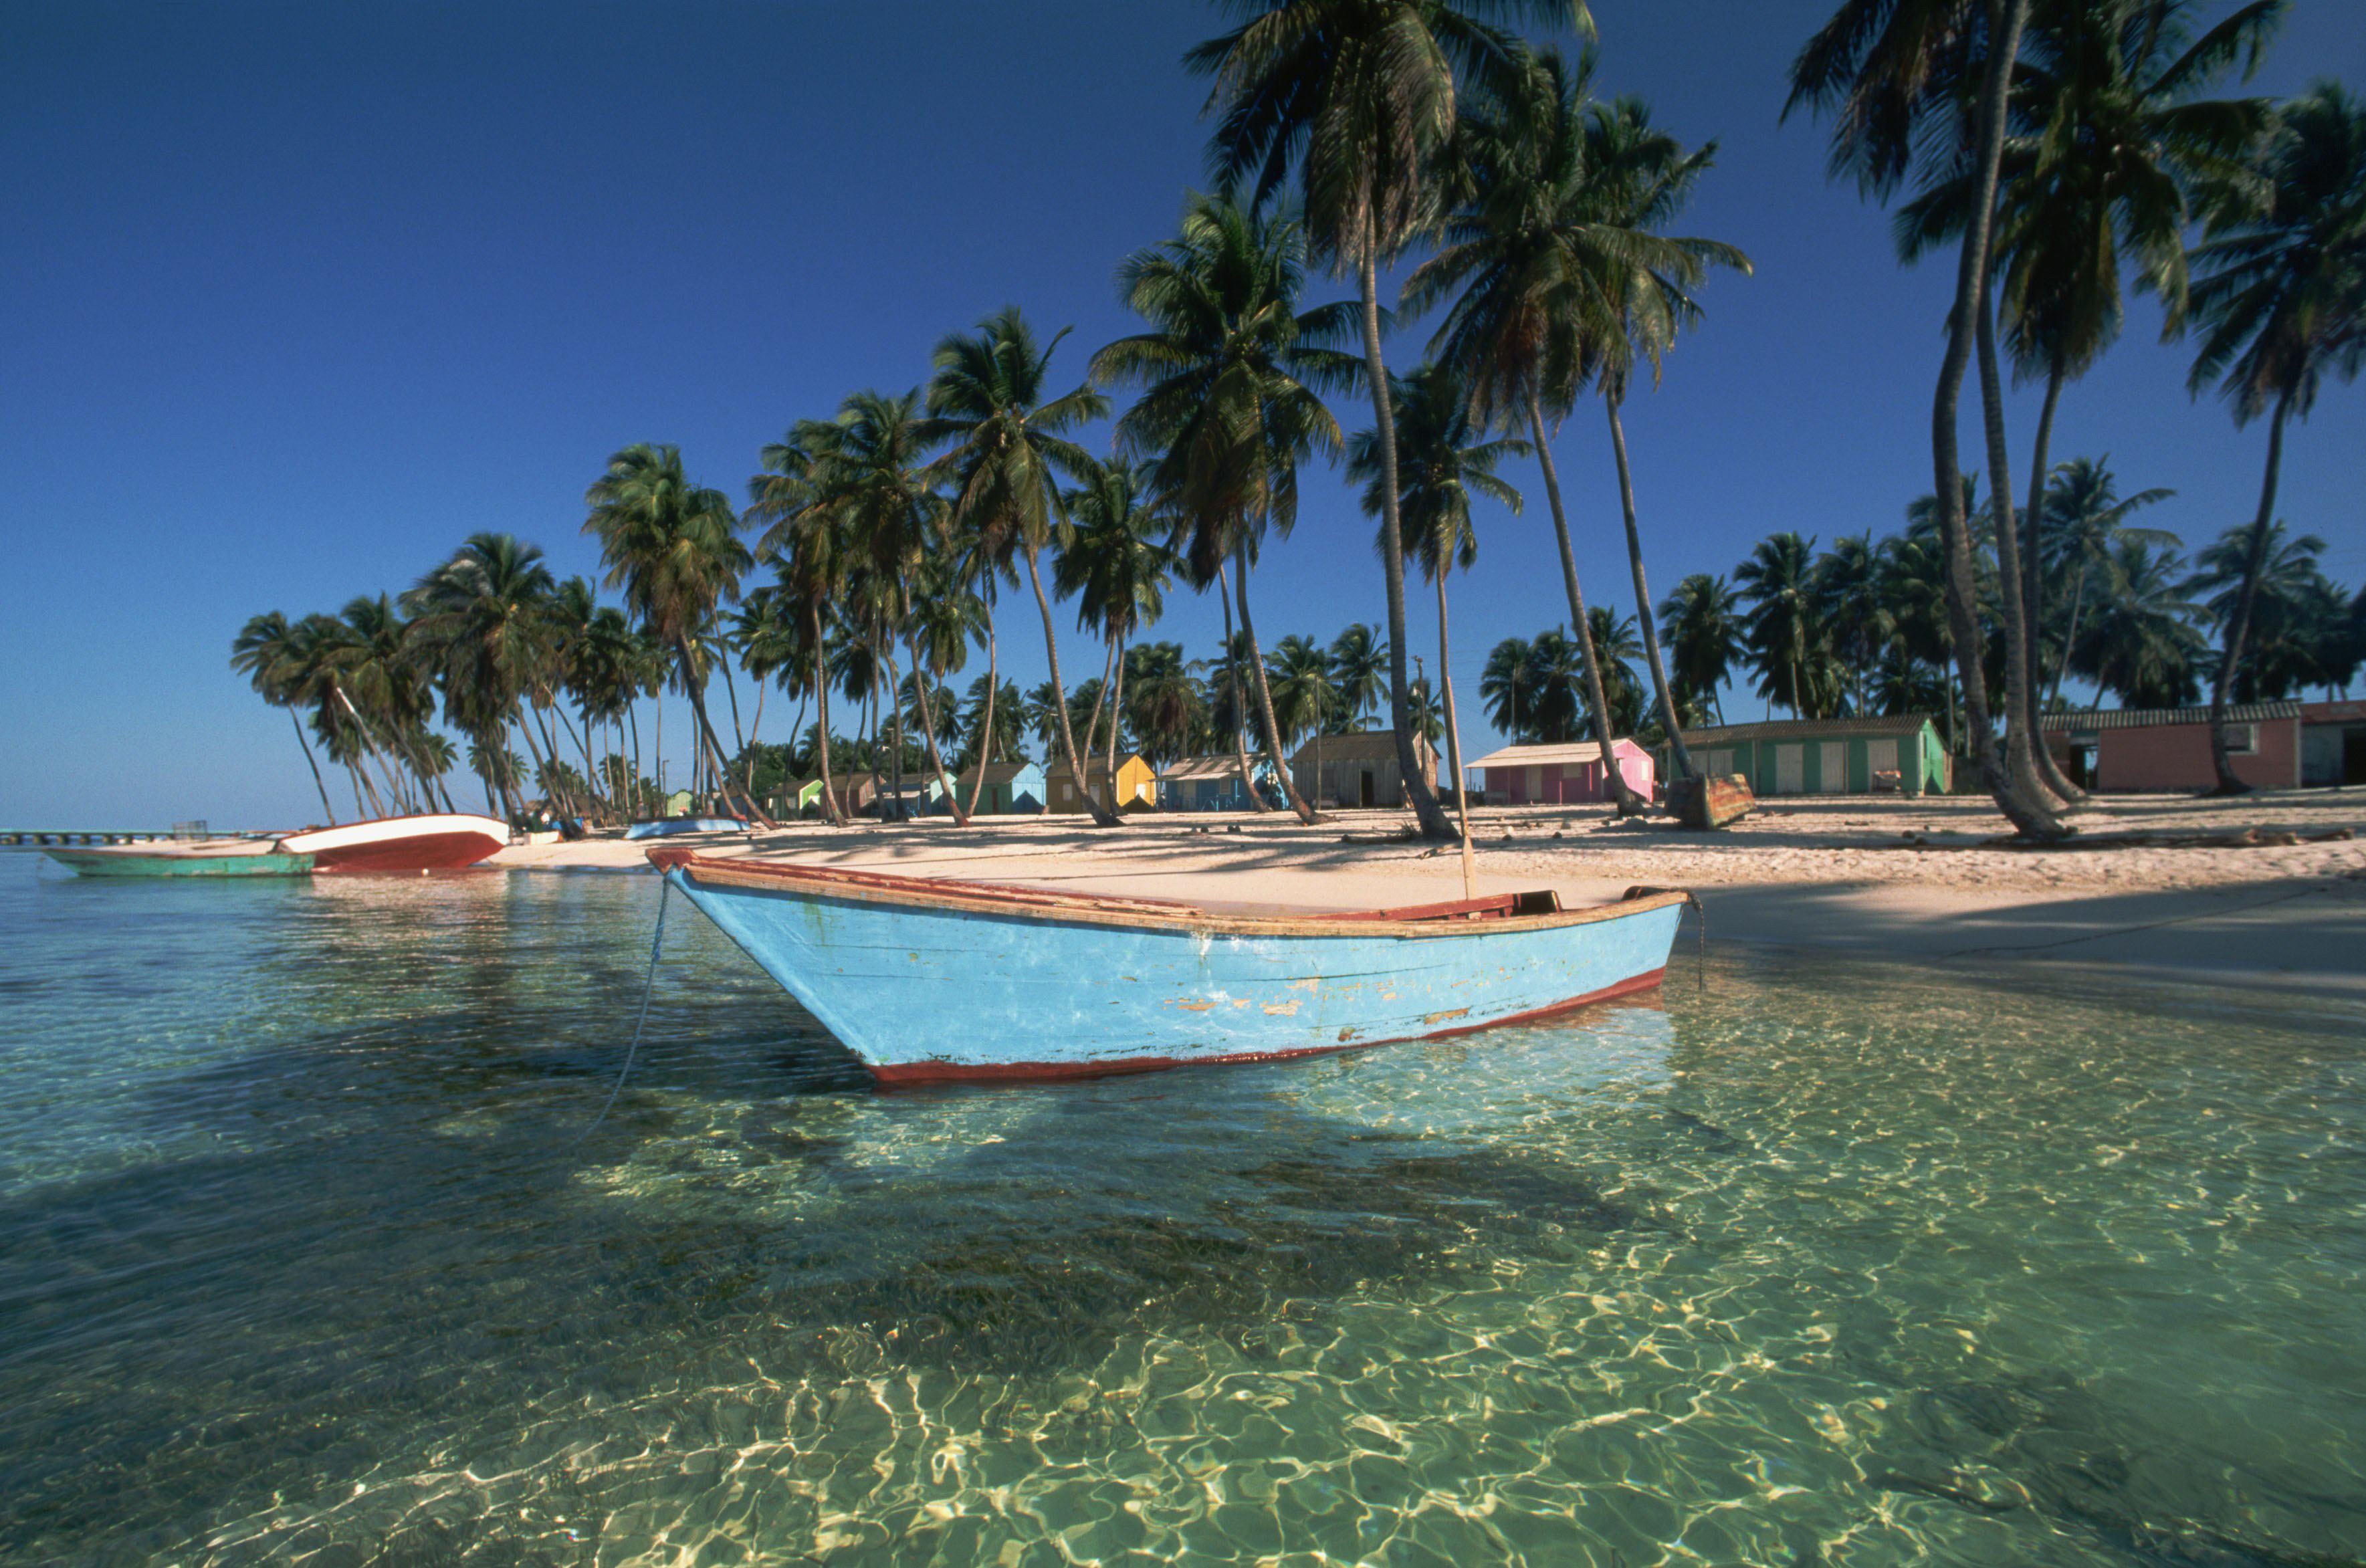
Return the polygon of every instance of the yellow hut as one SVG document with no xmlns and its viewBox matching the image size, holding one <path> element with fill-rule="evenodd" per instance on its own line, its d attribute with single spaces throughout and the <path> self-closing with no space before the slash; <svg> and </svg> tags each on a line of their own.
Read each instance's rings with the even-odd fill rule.
<svg viewBox="0 0 2366 1568">
<path fill-rule="evenodd" d="M 1157 783 L 1155 771 L 1139 753 L 1121 756 L 1118 764 L 1116 804 L 1111 808 L 1120 812 L 1156 808 Z M 1047 787 L 1047 811 L 1053 814 L 1084 812 L 1085 808 L 1076 791 L 1066 761 L 1053 758 L 1043 768 Z M 1085 769 L 1087 788 L 1105 807 L 1110 806 L 1108 759 L 1096 756 Z"/>
</svg>

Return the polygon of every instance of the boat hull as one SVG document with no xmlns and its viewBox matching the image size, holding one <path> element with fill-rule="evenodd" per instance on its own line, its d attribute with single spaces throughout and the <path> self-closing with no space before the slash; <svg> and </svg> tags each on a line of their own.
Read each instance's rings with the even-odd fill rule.
<svg viewBox="0 0 2366 1568">
<path fill-rule="evenodd" d="M 298 876 L 307 874 L 313 869 L 310 856 L 271 852 L 233 854 L 192 854 L 165 852 L 129 852 L 118 850 L 51 848 L 44 852 L 84 877 L 170 877 Z"/>
<path fill-rule="evenodd" d="M 1229 919 L 1200 913 L 1078 920 L 1053 911 L 947 907 L 717 879 L 715 872 L 673 869 L 671 882 L 856 1055 L 880 1082 L 896 1084 L 1098 1076 L 1201 1063 L 1273 1060 L 1529 1021 L 1658 984 L 1683 910 L 1681 895 L 1537 919 L 1422 922 Z"/>
<path fill-rule="evenodd" d="M 322 874 L 407 874 L 463 869 L 479 863 L 507 845 L 507 827 L 494 818 L 455 813 L 387 818 L 289 835 L 279 841 L 282 851 L 310 855 L 315 872 Z"/>
</svg>

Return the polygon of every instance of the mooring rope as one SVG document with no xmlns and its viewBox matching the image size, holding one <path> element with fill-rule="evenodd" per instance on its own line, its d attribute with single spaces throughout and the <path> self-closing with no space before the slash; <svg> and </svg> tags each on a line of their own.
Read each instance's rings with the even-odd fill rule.
<svg viewBox="0 0 2366 1568">
<path fill-rule="evenodd" d="M 654 930 L 642 1003 L 626 1057 L 610 1095 L 592 1122 L 577 1139 L 579 1144 L 603 1122 L 616 1100 L 628 1077 L 644 1033 L 653 997 L 654 982 L 659 964 L 670 883 L 670 875 L 661 872 L 660 901 Z"/>
<path fill-rule="evenodd" d="M 1628 887 L 1622 896 L 1621 901 L 1630 901 L 1651 895 L 1673 894 L 1679 896 L 1696 914 L 1697 959 L 1696 965 L 1696 992 L 1705 993 L 1706 951 L 1706 909 L 1697 897 L 1687 889 L 1656 886 L 1639 886 Z"/>
</svg>

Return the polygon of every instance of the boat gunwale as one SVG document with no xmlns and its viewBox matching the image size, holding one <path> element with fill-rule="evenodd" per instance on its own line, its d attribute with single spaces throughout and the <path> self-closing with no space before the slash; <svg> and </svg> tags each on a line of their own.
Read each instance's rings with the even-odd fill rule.
<svg viewBox="0 0 2366 1568">
<path fill-rule="evenodd" d="M 1195 936 L 1320 938 L 1383 937 L 1403 940 L 1533 932 L 1587 925 L 1684 904 L 1691 895 L 1679 890 L 1656 890 L 1621 900 L 1544 914 L 1410 919 L 1327 918 L 1319 913 L 1272 916 L 1218 913 L 1180 902 L 1130 899 L 1093 894 L 925 879 L 737 856 L 715 856 L 667 846 L 648 851 L 648 861 L 661 874 L 678 872 L 690 883 L 794 897 L 896 907 L 923 912 L 972 914 L 1058 925 L 1147 930 Z"/>
</svg>

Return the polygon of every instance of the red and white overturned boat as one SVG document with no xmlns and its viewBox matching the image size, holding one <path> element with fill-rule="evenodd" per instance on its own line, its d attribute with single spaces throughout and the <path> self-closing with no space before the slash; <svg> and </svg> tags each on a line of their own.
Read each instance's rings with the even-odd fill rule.
<svg viewBox="0 0 2366 1568">
<path fill-rule="evenodd" d="M 389 818 L 280 836 L 205 840 L 186 843 L 48 849 L 50 856 L 85 876 L 156 877 L 360 874 L 403 874 L 457 870 L 477 864 L 508 844 L 508 828 L 498 819 L 475 814 L 445 813 Z"/>
<path fill-rule="evenodd" d="M 461 869 L 478 863 L 507 845 L 510 834 L 505 823 L 479 814 L 452 813 L 412 815 L 309 830 L 282 837 L 276 847 L 284 853 L 310 856 L 313 873 L 407 873 Z"/>
</svg>

